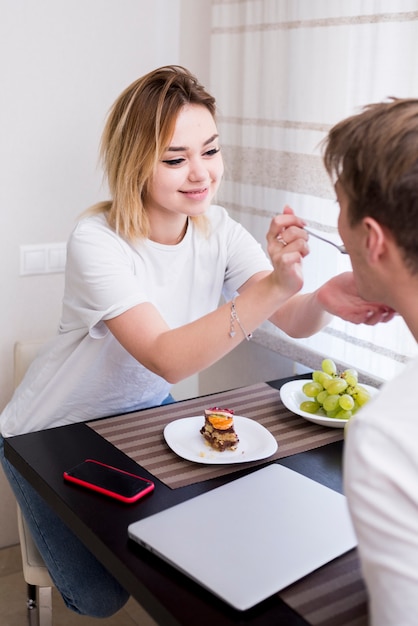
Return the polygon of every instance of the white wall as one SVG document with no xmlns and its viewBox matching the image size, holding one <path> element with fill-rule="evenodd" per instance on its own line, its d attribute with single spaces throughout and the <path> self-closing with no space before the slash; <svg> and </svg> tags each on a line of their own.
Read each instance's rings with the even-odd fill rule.
<svg viewBox="0 0 418 626">
<path fill-rule="evenodd" d="M 244 341 L 236 348 L 217 363 L 200 374 L 199 379 L 199 394 L 203 395 L 276 379 L 286 377 L 298 373 L 296 364 L 291 360 L 252 341 Z"/>
</svg>

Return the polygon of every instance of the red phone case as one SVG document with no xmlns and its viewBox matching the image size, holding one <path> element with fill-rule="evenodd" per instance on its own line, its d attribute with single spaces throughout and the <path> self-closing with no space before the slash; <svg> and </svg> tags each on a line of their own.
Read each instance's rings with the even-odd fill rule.
<svg viewBox="0 0 418 626">
<path fill-rule="evenodd" d="M 154 490 L 154 482 L 134 474 L 106 464 L 92 459 L 86 459 L 85 461 L 70 470 L 64 472 L 63 476 L 65 480 L 74 484 L 94 491 L 128 504 L 136 502 L 140 499 Z M 105 468 L 116 474 L 120 477 L 124 476 L 134 478 L 138 483 L 138 492 L 130 496 L 124 495 L 115 490 L 100 485 L 88 479 L 77 476 L 77 472 L 79 468 L 85 468 L 87 464 L 93 464 Z M 144 482 L 144 487 L 140 484 Z"/>
</svg>

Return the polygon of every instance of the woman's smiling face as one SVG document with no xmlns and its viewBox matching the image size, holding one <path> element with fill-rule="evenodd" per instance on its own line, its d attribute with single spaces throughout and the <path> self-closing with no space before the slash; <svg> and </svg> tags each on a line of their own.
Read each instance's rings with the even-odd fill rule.
<svg viewBox="0 0 418 626">
<path fill-rule="evenodd" d="M 149 190 L 146 206 L 148 214 L 166 212 L 190 216 L 196 216 L 204 213 L 210 205 L 219 187 L 224 169 L 222 157 L 220 151 L 218 133 L 214 118 L 206 107 L 199 105 L 186 105 L 179 113 L 172 138 L 156 168 Z"/>
</svg>

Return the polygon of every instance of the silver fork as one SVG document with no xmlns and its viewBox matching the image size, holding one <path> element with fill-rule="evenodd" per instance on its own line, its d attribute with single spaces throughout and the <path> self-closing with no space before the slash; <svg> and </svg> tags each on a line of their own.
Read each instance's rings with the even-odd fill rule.
<svg viewBox="0 0 418 626">
<path fill-rule="evenodd" d="M 313 232 L 307 228 L 305 226 L 304 230 L 310 234 L 312 236 L 316 238 L 333 246 L 343 254 L 348 254 L 346 249 L 344 245 L 342 244 L 337 244 Z"/>
</svg>

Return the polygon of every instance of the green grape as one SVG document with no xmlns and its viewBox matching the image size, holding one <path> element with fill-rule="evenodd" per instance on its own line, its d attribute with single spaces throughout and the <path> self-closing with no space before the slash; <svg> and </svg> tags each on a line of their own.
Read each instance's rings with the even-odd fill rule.
<svg viewBox="0 0 418 626">
<path fill-rule="evenodd" d="M 300 404 L 300 409 L 305 412 L 313 414 L 318 413 L 316 412 L 320 409 L 320 405 L 317 402 L 313 401 L 305 401 Z"/>
<path fill-rule="evenodd" d="M 316 397 L 323 389 L 322 385 L 320 383 L 311 381 L 313 382 L 308 382 L 303 385 L 302 389 L 304 394 L 309 397 L 312 398 Z"/>
<path fill-rule="evenodd" d="M 345 379 L 347 381 L 348 385 L 354 387 L 357 385 L 358 381 L 358 374 L 356 370 L 354 369 L 347 369 L 342 372 L 341 377 Z"/>
<path fill-rule="evenodd" d="M 337 371 L 337 368 L 333 360 L 332 360 L 328 358 L 322 361 L 322 370 L 326 373 L 332 375 L 330 376 L 336 375 Z"/>
<path fill-rule="evenodd" d="M 337 394 L 332 394 L 334 395 L 329 395 L 324 399 L 323 406 L 324 410 L 328 413 L 330 411 L 334 411 L 339 405 L 339 395 Z"/>
<path fill-rule="evenodd" d="M 353 408 L 355 403 L 353 397 L 348 394 L 344 394 L 340 396 L 339 400 L 339 404 L 341 408 L 345 411 L 352 411 Z"/>
<path fill-rule="evenodd" d="M 342 410 L 342 409 L 336 413 L 335 418 L 338 419 L 342 419 L 347 420 L 352 417 L 352 411 L 348 410 Z"/>
<path fill-rule="evenodd" d="M 370 395 L 367 389 L 366 389 L 360 385 L 358 385 L 354 390 L 352 394 L 355 400 L 359 407 L 360 407 L 367 403 L 370 399 Z"/>
<path fill-rule="evenodd" d="M 321 378 L 323 373 L 321 370 L 314 370 L 312 373 L 312 378 L 314 382 L 318 382 L 322 384 L 321 382 Z"/>
<path fill-rule="evenodd" d="M 316 397 L 316 401 L 321 405 L 323 405 L 323 403 L 326 397 L 329 395 L 327 390 L 324 389 L 323 391 L 319 392 L 317 396 Z"/>
<path fill-rule="evenodd" d="M 325 373 L 326 372 L 321 372 L 321 375 L 319 376 L 319 380 L 318 382 L 326 389 L 330 383 L 334 380 L 334 377 L 329 374 Z"/>
<path fill-rule="evenodd" d="M 340 409 L 339 408 L 335 409 L 336 410 L 326 412 L 326 416 L 329 418 L 335 418 L 337 414 Z"/>
<path fill-rule="evenodd" d="M 347 384 L 346 380 L 342 379 L 342 378 L 337 377 L 328 385 L 327 390 L 330 395 L 343 393 L 347 388 L 348 384 Z"/>
</svg>

